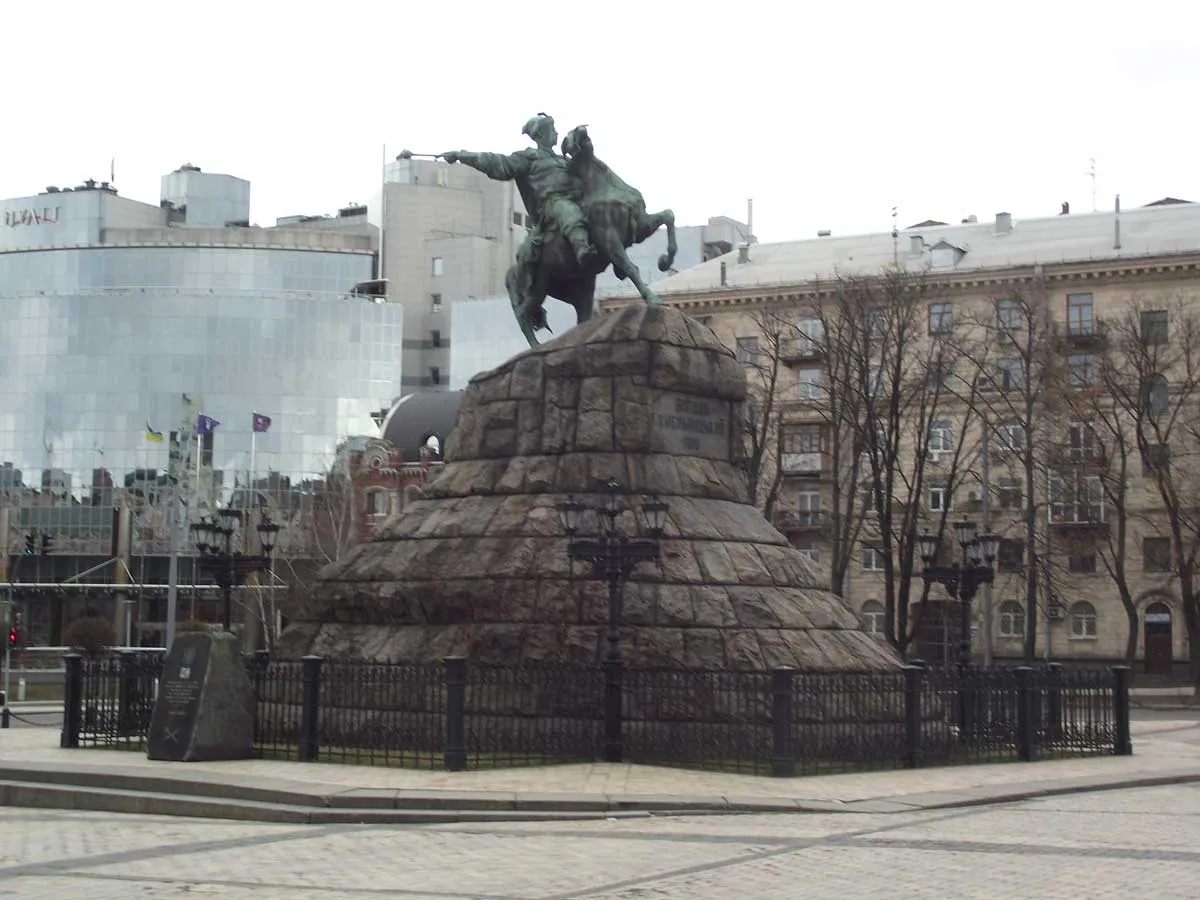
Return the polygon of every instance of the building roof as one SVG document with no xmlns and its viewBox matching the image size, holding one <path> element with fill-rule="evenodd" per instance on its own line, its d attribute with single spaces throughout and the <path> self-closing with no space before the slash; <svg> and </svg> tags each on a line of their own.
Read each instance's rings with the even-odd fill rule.
<svg viewBox="0 0 1200 900">
<path fill-rule="evenodd" d="M 403 452 L 406 461 L 417 461 L 421 449 L 432 436 L 437 438 L 439 451 L 444 449 L 446 441 L 456 424 L 459 406 L 463 395 L 463 391 L 430 391 L 405 395 L 395 401 L 383 421 L 381 432 L 384 439 Z"/>
<path fill-rule="evenodd" d="M 976 270 L 1108 260 L 1200 252 L 1200 203 L 1176 203 L 1124 210 L 1120 214 L 1120 249 L 1115 249 L 1117 214 L 1110 212 L 1059 215 L 1046 218 L 1020 220 L 1011 216 L 1011 229 L 1005 233 L 994 221 L 907 229 L 894 238 L 891 232 L 750 245 L 748 262 L 740 263 L 737 250 L 655 283 L 655 291 L 664 295 L 801 284 L 842 275 L 875 274 L 898 259 L 907 269 L 918 270 L 931 265 L 930 249 L 944 242 L 962 251 L 953 265 L 933 266 L 932 272 L 967 273 Z M 625 284 L 620 296 L 632 296 L 634 290 Z M 923 246 L 919 256 L 913 249 L 918 236 Z M 725 270 L 725 285 L 721 279 L 722 265 Z"/>
</svg>

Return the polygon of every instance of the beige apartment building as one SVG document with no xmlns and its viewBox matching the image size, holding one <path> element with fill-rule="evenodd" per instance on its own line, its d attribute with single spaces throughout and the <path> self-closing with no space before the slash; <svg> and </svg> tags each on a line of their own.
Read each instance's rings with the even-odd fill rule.
<svg viewBox="0 0 1200 900">
<path fill-rule="evenodd" d="M 1123 659 L 1131 624 L 1105 561 L 1113 559 L 1116 522 L 1112 496 L 1102 489 L 1101 476 L 1112 477 L 1112 454 L 1078 398 L 1095 397 L 1103 410 L 1099 372 L 1114 323 L 1138 309 L 1141 331 L 1167 346 L 1186 337 L 1173 333 L 1177 315 L 1200 314 L 1200 205 L 1169 199 L 1137 209 L 1079 214 L 1020 220 L 1007 213 L 953 225 L 931 221 L 896 232 L 746 246 L 659 283 L 664 301 L 706 322 L 748 364 L 760 361 L 771 341 L 763 333 L 764 313 L 791 321 L 791 337 L 779 351 L 780 375 L 776 390 L 782 435 L 774 461 L 782 471 L 773 511 L 777 527 L 828 571 L 832 432 L 826 411 L 830 366 L 822 328 L 839 278 L 868 278 L 892 270 L 925 280 L 929 292 L 923 315 L 930 335 L 953 332 L 983 349 L 958 376 L 969 385 L 941 407 L 916 440 L 905 438 L 902 452 L 927 454 L 921 496 L 902 499 L 917 505 L 922 524 L 968 518 L 1002 537 L 995 583 L 978 594 L 972 609 L 973 651 L 998 660 L 1021 658 L 1028 617 L 1038 617 L 1036 656 L 1044 659 L 1110 661 Z M 1136 613 L 1138 671 L 1164 675 L 1185 667 L 1187 635 L 1156 481 L 1130 436 L 1122 439 L 1133 450 L 1123 493 L 1127 579 Z M 1015 448 L 1023 445 L 1021 422 L 1004 420 L 998 392 L 1035 376 L 1030 358 L 1022 375 L 1004 341 L 1007 326 L 1028 328 L 1069 400 L 1048 404 L 1029 425 L 1037 432 L 1035 484 L 1026 486 Z M 869 630 L 883 630 L 883 561 L 867 527 L 847 569 L 844 593 Z M 937 616 L 927 614 L 917 644 L 922 655 L 955 654 L 958 608 L 945 604 Z M 1032 502 L 1037 512 L 1036 542 L 1027 547 L 1024 515 Z M 1038 569 L 1037 602 L 1027 605 L 1026 574 L 1030 564 Z M 1164 398 L 1182 377 L 1168 371 Z M 958 469 L 952 478 L 938 475 L 952 459 Z M 1190 451 L 1171 447 L 1172 459 L 1183 461 Z M 1179 428 L 1179 440 L 1199 441 Z M 1028 319 L 1018 322 L 1016 304 Z M 1200 391 L 1193 402 L 1200 417 Z M 918 574 L 912 596 L 920 596 Z"/>
</svg>

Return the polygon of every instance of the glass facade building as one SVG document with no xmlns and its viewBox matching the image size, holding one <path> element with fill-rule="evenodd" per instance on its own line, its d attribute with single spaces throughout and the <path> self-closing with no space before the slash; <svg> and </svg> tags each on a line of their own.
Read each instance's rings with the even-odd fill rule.
<svg viewBox="0 0 1200 900">
<path fill-rule="evenodd" d="M 72 197 L 37 198 L 43 212 L 18 222 L 0 245 L 0 525 L 10 551 L 5 563 L 33 643 L 57 642 L 64 624 L 97 601 L 69 591 L 54 611 L 19 586 L 112 580 L 111 568 L 80 579 L 88 566 L 121 554 L 131 567 L 125 583 L 162 583 L 166 575 L 168 506 L 176 500 L 182 553 L 194 553 L 185 526 L 219 504 L 266 510 L 282 527 L 279 552 L 317 560 L 323 553 L 314 510 L 350 438 L 378 434 L 377 418 L 401 392 L 402 308 L 352 294 L 354 286 L 373 277 L 376 251 L 371 236 L 264 229 L 147 227 L 157 208 L 93 192 Z M 132 221 L 96 221 L 97 203 L 118 201 L 139 208 Z M 161 597 L 143 591 L 137 621 L 162 620 Z M 128 516 L 128 549 L 117 546 L 120 516 Z M 207 435 L 195 435 L 200 415 L 219 423 Z M 193 576 L 184 558 L 180 583 L 209 581 Z M 266 431 L 252 429 L 255 413 L 271 419 Z M 57 237 L 33 234 L 45 226 L 57 230 Z"/>
</svg>

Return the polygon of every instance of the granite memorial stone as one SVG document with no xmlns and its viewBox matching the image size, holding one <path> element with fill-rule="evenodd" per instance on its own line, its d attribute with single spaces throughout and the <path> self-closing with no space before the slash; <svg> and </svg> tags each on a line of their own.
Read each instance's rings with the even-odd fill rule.
<svg viewBox="0 0 1200 900">
<path fill-rule="evenodd" d="M 239 638 L 229 633 L 196 632 L 178 634 L 168 652 L 147 738 L 148 758 L 156 760 L 181 761 L 202 761 L 250 758 L 252 749 L 254 720 L 253 689 L 242 658 Z"/>
</svg>

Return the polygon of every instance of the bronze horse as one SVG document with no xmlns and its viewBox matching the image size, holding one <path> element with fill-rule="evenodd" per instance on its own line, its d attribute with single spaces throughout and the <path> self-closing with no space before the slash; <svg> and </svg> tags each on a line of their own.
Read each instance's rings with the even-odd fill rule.
<svg viewBox="0 0 1200 900">
<path fill-rule="evenodd" d="M 658 258 L 658 268 L 665 272 L 671 268 L 677 251 L 674 216 L 670 209 L 648 214 L 641 192 L 626 183 L 596 156 L 585 125 L 573 129 L 562 141 L 562 152 L 569 160 L 568 169 L 582 188 L 581 206 L 596 256 L 591 265 L 581 268 L 567 240 L 559 234 L 547 235 L 541 245 L 532 283 L 522 292 L 521 261 L 509 269 L 506 276 L 506 287 L 519 325 L 531 347 L 539 345 L 536 332 L 547 328 L 544 299 L 552 297 L 574 306 L 578 324 L 588 320 L 594 312 L 596 278 L 611 264 L 617 277 L 633 282 L 646 303 L 659 304 L 659 299 L 642 278 L 639 269 L 628 257 L 625 249 L 644 241 L 661 227 L 667 227 L 668 251 Z"/>
</svg>

